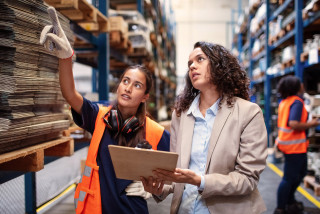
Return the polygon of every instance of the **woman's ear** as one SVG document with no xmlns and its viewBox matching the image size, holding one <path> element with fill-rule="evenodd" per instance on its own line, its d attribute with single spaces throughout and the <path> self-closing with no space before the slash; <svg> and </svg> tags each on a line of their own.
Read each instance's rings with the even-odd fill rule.
<svg viewBox="0 0 320 214">
<path fill-rule="evenodd" d="M 149 99 L 149 93 L 147 94 L 145 94 L 141 102 L 144 103 Z"/>
</svg>

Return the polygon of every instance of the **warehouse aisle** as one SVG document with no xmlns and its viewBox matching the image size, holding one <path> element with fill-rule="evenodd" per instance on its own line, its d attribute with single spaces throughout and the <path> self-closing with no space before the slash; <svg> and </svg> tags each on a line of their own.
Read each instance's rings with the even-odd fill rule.
<svg viewBox="0 0 320 214">
<path fill-rule="evenodd" d="M 276 195 L 278 184 L 280 183 L 281 177 L 273 170 L 274 166 L 281 170 L 283 169 L 283 163 L 279 164 L 269 164 L 264 171 L 261 176 L 260 182 L 258 187 L 267 207 L 267 211 L 263 214 L 272 214 L 276 206 Z M 302 189 L 306 191 L 302 194 L 299 192 L 296 193 L 296 198 L 304 203 L 305 209 L 304 214 L 320 214 L 320 210 L 314 203 L 310 202 L 307 198 L 314 199 L 316 204 L 320 207 L 320 197 L 315 196 L 312 190 L 304 188 L 303 184 L 301 184 Z M 73 191 L 67 198 L 56 206 L 46 212 L 45 214 L 74 214 Z M 169 196 L 166 200 L 159 204 L 158 204 L 152 199 L 148 199 L 148 205 L 150 214 L 165 214 L 169 213 L 171 198 Z"/>
</svg>

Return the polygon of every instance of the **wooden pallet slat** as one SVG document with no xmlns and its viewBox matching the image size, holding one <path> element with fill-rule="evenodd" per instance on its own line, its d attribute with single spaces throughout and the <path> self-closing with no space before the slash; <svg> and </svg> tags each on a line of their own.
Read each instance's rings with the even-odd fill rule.
<svg viewBox="0 0 320 214">
<path fill-rule="evenodd" d="M 68 8 L 71 9 L 78 9 L 78 0 L 44 0 L 45 2 L 54 7 L 58 9 Z"/>
<path fill-rule="evenodd" d="M 108 18 L 104 15 L 96 8 L 85 0 L 45 0 L 45 2 L 54 7 L 62 14 L 71 20 L 76 22 L 84 29 L 93 33 L 101 33 L 108 32 L 109 28 L 108 23 Z"/>
<path fill-rule="evenodd" d="M 75 21 L 79 21 L 84 19 L 84 15 L 82 11 L 78 9 L 63 9 L 58 11 L 60 12 L 71 20 Z"/>
<path fill-rule="evenodd" d="M 320 196 L 320 184 L 315 181 L 315 177 L 313 176 L 305 176 L 304 181 L 304 185 L 306 188 L 310 188 L 313 189 L 316 196 Z"/>
<path fill-rule="evenodd" d="M 93 6 L 85 0 L 78 0 L 79 8 L 84 14 L 84 20 L 87 21 L 97 22 L 97 11 L 98 9 Z"/>
<path fill-rule="evenodd" d="M 97 9 L 96 8 L 97 14 L 97 21 L 99 25 L 99 31 L 102 32 L 108 32 L 109 30 L 109 25 L 108 18 L 104 15 Z"/>
<path fill-rule="evenodd" d="M 35 172 L 40 170 L 44 168 L 44 163 L 43 158 L 44 160 L 44 154 L 43 150 L 39 150 L 21 157 L 17 158 L 18 159 L 13 159 L 0 165 L 0 170 L 11 171 L 18 171 Z"/>
<path fill-rule="evenodd" d="M 98 23 L 88 22 L 79 22 L 78 24 L 84 29 L 91 32 L 95 32 L 99 31 L 99 25 Z"/>
<path fill-rule="evenodd" d="M 73 154 L 74 148 L 74 140 L 69 137 L 61 137 L 61 138 L 43 143 L 21 149 L 6 153 L 0 155 L 0 170 L 18 171 L 22 171 L 29 172 L 29 171 L 34 172 L 41 170 L 44 166 L 44 156 L 69 156 Z"/>
<path fill-rule="evenodd" d="M 74 151 L 74 143 L 70 143 L 70 141 L 67 141 L 65 142 L 52 147 L 50 147 L 44 150 L 44 155 L 47 156 L 53 156 L 58 157 L 69 156 L 73 155 Z"/>
<path fill-rule="evenodd" d="M 291 59 L 286 61 L 281 64 L 281 68 L 284 69 L 291 66 L 295 65 L 295 59 L 293 58 Z"/>
</svg>

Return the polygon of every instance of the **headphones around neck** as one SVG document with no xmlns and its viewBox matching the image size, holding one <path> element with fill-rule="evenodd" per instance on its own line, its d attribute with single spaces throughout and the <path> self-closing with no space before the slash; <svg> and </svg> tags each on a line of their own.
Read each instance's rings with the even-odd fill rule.
<svg viewBox="0 0 320 214">
<path fill-rule="evenodd" d="M 121 116 L 116 109 L 112 109 L 104 116 L 104 120 L 108 129 L 111 130 L 112 133 L 116 133 L 117 135 L 120 133 L 124 134 L 125 135 L 136 132 L 139 128 L 143 126 L 143 124 L 140 124 L 138 118 L 137 118 L 134 116 L 131 117 L 127 119 L 122 123 L 122 118 Z"/>
</svg>

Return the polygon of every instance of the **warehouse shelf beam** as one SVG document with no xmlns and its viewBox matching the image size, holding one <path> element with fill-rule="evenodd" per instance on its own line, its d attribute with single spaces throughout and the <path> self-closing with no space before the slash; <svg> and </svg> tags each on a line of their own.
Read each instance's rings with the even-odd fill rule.
<svg viewBox="0 0 320 214">
<path fill-rule="evenodd" d="M 277 48 L 282 44 L 293 37 L 295 34 L 295 30 L 291 30 L 293 31 L 288 32 L 285 36 L 281 38 L 277 41 L 273 44 L 275 45 L 270 46 L 270 50 L 272 51 Z"/>
<path fill-rule="evenodd" d="M 269 22 L 272 21 L 285 10 L 286 10 L 289 5 L 293 0 L 286 0 L 284 3 L 275 10 L 268 20 Z"/>
<path fill-rule="evenodd" d="M 266 56 L 266 50 L 264 50 L 261 52 L 256 56 L 252 59 L 252 62 L 256 62 L 257 61 L 263 57 Z"/>
<path fill-rule="evenodd" d="M 135 64 L 127 57 L 129 56 L 124 55 L 118 51 L 116 50 L 111 48 L 110 51 L 110 57 L 112 57 L 119 61 L 126 63 L 125 64 L 131 65 Z"/>
<path fill-rule="evenodd" d="M 247 42 L 243 45 L 242 50 L 243 51 L 247 51 L 250 46 L 250 41 L 245 41 Z"/>
<path fill-rule="evenodd" d="M 91 33 L 85 30 L 75 23 L 76 22 L 70 21 L 70 27 L 72 31 L 73 31 L 76 36 L 82 40 L 87 41 L 85 42 L 90 43 L 96 45 L 98 44 L 98 38 L 96 37 Z"/>
<path fill-rule="evenodd" d="M 266 27 L 264 24 L 252 37 L 252 38 L 256 38 L 255 39 L 259 37 L 261 34 L 266 32 Z"/>
<path fill-rule="evenodd" d="M 307 27 L 314 22 L 319 19 L 320 19 L 320 11 L 319 11 L 315 13 L 312 17 L 308 19 L 303 22 L 303 27 Z"/>
<path fill-rule="evenodd" d="M 265 77 L 263 77 L 257 80 L 252 80 L 251 82 L 252 86 L 255 85 L 260 84 L 265 82 Z"/>
<path fill-rule="evenodd" d="M 295 73 L 293 72 L 295 71 L 294 66 L 289 66 L 291 67 L 288 67 L 281 71 L 276 74 L 269 75 L 271 79 L 272 79 L 286 75 L 291 73 Z"/>
</svg>

